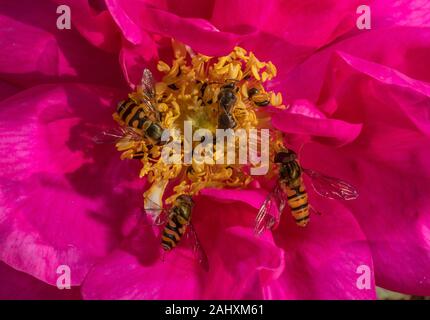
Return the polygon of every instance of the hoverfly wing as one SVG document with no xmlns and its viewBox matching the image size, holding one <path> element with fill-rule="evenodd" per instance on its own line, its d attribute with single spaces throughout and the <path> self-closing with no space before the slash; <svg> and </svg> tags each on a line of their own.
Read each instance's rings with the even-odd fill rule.
<svg viewBox="0 0 430 320">
<path fill-rule="evenodd" d="M 277 207 L 279 215 L 283 212 L 284 209 L 287 204 L 287 197 L 285 193 L 281 188 L 279 183 L 279 181 L 274 190 L 274 196 L 278 203 L 278 205 Z"/>
<path fill-rule="evenodd" d="M 136 129 L 132 127 L 128 127 L 128 126 L 122 128 L 122 132 L 123 132 L 125 137 L 132 141 L 141 141 L 143 138 L 142 134 Z"/>
<path fill-rule="evenodd" d="M 146 213 L 144 208 L 142 208 L 142 211 L 138 218 L 138 224 L 154 227 L 152 226 L 158 226 L 156 227 L 163 225 L 167 222 L 167 217 L 169 216 L 163 213 L 154 218 L 147 214 Z"/>
<path fill-rule="evenodd" d="M 160 214 L 157 214 L 157 216 L 153 217 L 153 224 L 157 226 L 162 225 L 166 223 L 169 215 L 169 209 L 163 208 L 161 208 L 158 204 L 147 197 L 145 200 L 151 203 L 151 208 L 144 207 L 142 211 L 147 215 L 151 216 L 153 215 L 146 213 L 149 211 L 153 212 L 156 211 L 160 211 Z"/>
<path fill-rule="evenodd" d="M 145 68 L 143 72 L 140 84 L 140 88 L 143 94 L 144 98 L 142 101 L 143 104 L 145 104 L 147 111 L 155 117 L 153 120 L 161 121 L 159 111 L 157 110 L 155 98 L 155 82 L 152 74 L 150 70 Z"/>
<path fill-rule="evenodd" d="M 150 70 L 145 68 L 143 72 L 140 84 L 141 87 L 143 92 L 151 102 L 153 102 L 155 98 L 155 84 L 153 76 Z"/>
<path fill-rule="evenodd" d="M 353 200 L 358 198 L 359 194 L 355 187 L 348 183 L 340 179 L 332 177 L 325 175 L 313 170 L 309 169 L 303 169 L 304 172 L 310 177 L 314 190 L 320 195 L 327 198 L 341 200 Z"/>
<path fill-rule="evenodd" d="M 93 141 L 97 144 L 101 144 L 112 143 L 114 144 L 125 138 L 130 140 L 131 141 L 138 141 L 142 139 L 142 138 L 141 134 L 140 134 L 132 128 L 130 127 L 123 127 L 119 128 L 102 131 L 93 137 Z"/>
<path fill-rule="evenodd" d="M 92 140 L 97 144 L 115 143 L 119 141 L 124 135 L 124 134 L 121 129 L 111 129 L 113 130 L 109 130 L 103 131 L 95 135 Z"/>
<path fill-rule="evenodd" d="M 278 181 L 273 190 L 268 194 L 259 211 L 255 219 L 254 231 L 256 235 L 261 235 L 264 231 L 272 228 L 278 224 L 281 214 L 286 205 L 286 201 L 283 194 Z"/>
<path fill-rule="evenodd" d="M 209 271 L 209 263 L 208 258 L 200 242 L 196 231 L 192 223 L 190 222 L 188 226 L 189 233 L 188 231 L 187 233 L 187 237 L 190 237 L 192 242 L 193 242 L 193 251 L 196 258 L 199 263 L 203 268 L 206 272 Z"/>
</svg>

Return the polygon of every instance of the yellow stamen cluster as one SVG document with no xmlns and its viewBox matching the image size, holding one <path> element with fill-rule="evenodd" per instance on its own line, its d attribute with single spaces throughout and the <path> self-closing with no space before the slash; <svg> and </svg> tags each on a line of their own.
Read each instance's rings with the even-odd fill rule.
<svg viewBox="0 0 430 320">
<path fill-rule="evenodd" d="M 188 48 L 177 42 L 173 42 L 174 53 L 175 57 L 171 65 L 159 60 L 157 67 L 158 71 L 164 74 L 162 81 L 155 84 L 157 108 L 161 115 L 160 123 L 163 128 L 178 129 L 181 134 L 180 139 L 184 139 L 183 127 L 185 121 L 192 121 L 193 131 L 203 128 L 210 130 L 214 136 L 218 125 L 218 117 L 222 111 L 218 101 L 218 96 L 224 85 L 234 82 L 238 89 L 236 95 L 237 99 L 231 113 L 236 124 L 235 130 L 240 129 L 248 130 L 268 127 L 269 118 L 262 105 L 271 105 L 283 109 L 281 93 L 265 91 L 263 83 L 275 77 L 277 72 L 276 67 L 270 62 L 260 62 L 252 52 L 246 52 L 243 48 L 237 47 L 228 55 L 216 58 L 194 53 Z M 150 183 L 163 180 L 177 180 L 178 184 L 174 188 L 174 194 L 165 201 L 170 204 L 181 194 L 196 195 L 202 188 L 222 188 L 226 187 L 243 188 L 253 180 L 245 166 L 237 164 L 212 164 L 192 162 L 192 164 L 166 164 L 160 157 L 162 146 L 152 146 L 148 149 L 149 141 L 134 141 L 130 139 L 123 139 L 117 143 L 117 149 L 123 152 L 122 158 L 132 158 L 137 151 L 143 151 L 142 162 L 143 166 L 140 172 L 140 177 L 147 176 Z M 129 95 L 137 101 L 139 92 L 135 91 Z M 257 93 L 250 96 L 251 88 Z"/>
</svg>

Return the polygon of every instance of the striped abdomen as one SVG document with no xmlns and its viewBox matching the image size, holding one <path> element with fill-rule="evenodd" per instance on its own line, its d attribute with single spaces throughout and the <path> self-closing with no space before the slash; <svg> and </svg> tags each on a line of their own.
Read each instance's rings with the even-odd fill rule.
<svg viewBox="0 0 430 320">
<path fill-rule="evenodd" d="M 141 159 L 145 156 L 145 152 L 143 151 L 137 151 L 139 152 L 134 152 L 132 155 L 132 159 Z"/>
<path fill-rule="evenodd" d="M 309 216 L 310 214 L 308 200 L 308 196 L 303 183 L 302 178 L 300 178 L 300 182 L 299 186 L 293 189 L 284 184 L 283 188 L 287 195 L 288 202 L 292 215 L 296 222 L 297 226 L 305 227 L 309 221 Z"/>
<path fill-rule="evenodd" d="M 150 120 L 146 114 L 145 110 L 142 106 L 138 105 L 135 101 L 131 99 L 127 99 L 127 100 L 120 102 L 117 108 L 117 113 L 126 126 L 141 130 L 142 130 L 144 135 L 149 138 L 155 143 L 157 144 L 161 143 L 161 138 L 163 129 L 159 123 Z"/>
<path fill-rule="evenodd" d="M 178 243 L 182 237 L 185 233 L 188 223 L 187 214 L 183 211 L 189 209 L 185 207 L 176 206 L 172 208 L 172 213 L 168 219 L 167 223 L 163 231 L 162 236 L 162 248 L 167 251 L 173 249 Z"/>
<path fill-rule="evenodd" d="M 117 112 L 120 118 L 125 124 L 127 126 L 142 130 L 145 123 L 148 119 L 143 108 L 136 104 L 136 102 L 131 99 L 127 99 L 127 100 L 120 102 L 117 109 Z"/>
</svg>

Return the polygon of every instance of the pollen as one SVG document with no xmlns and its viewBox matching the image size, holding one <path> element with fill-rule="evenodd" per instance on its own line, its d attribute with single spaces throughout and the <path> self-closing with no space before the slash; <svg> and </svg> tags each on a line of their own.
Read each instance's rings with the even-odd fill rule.
<svg viewBox="0 0 430 320">
<path fill-rule="evenodd" d="M 158 73 L 154 76 L 161 81 L 155 83 L 155 106 L 160 118 L 155 120 L 164 129 L 177 129 L 178 135 L 169 139 L 178 139 L 182 147 L 187 139 L 183 122 L 191 122 L 193 131 L 200 129 L 207 129 L 215 136 L 220 126 L 220 116 L 227 111 L 222 109 L 219 99 L 222 90 L 229 84 L 236 97 L 228 117 L 232 129 L 247 132 L 252 129 L 268 128 L 270 116 L 266 107 L 270 106 L 283 109 L 281 92 L 266 91 L 264 83 L 273 79 L 277 75 L 277 70 L 273 63 L 260 61 L 254 54 L 236 46 L 227 56 L 213 57 L 193 52 L 190 48 L 177 41 L 172 41 L 174 58 L 172 62 L 159 61 L 157 65 Z M 211 163 L 192 160 L 190 164 L 185 161 L 185 154 L 182 150 L 180 163 L 168 164 L 161 157 L 165 145 L 155 143 L 149 139 L 134 139 L 129 135 L 125 135 L 116 144 L 117 150 L 121 152 L 121 159 L 139 159 L 142 164 L 139 176 L 146 177 L 152 186 L 145 192 L 144 197 L 153 197 L 157 191 L 162 198 L 167 185 L 171 182 L 176 184 L 163 203 L 173 203 L 178 196 L 184 194 L 195 196 L 204 188 L 246 188 L 253 178 L 249 171 L 250 164 L 220 164 L 216 161 L 227 145 L 214 146 L 214 161 Z M 138 88 L 128 96 L 137 105 L 145 105 L 143 100 L 148 97 Z M 117 111 L 112 117 L 121 125 L 126 125 Z M 188 141 L 194 147 L 201 141 Z"/>
</svg>

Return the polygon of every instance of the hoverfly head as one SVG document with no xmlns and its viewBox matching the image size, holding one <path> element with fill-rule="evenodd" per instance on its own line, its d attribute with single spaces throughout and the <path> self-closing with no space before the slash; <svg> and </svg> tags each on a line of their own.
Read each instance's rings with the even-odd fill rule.
<svg viewBox="0 0 430 320">
<path fill-rule="evenodd" d="M 291 150 L 284 150 L 286 151 L 281 151 L 277 153 L 276 154 L 274 160 L 275 163 L 283 163 L 283 164 L 291 162 L 296 160 L 297 158 L 297 156 L 295 152 Z"/>
<path fill-rule="evenodd" d="M 183 194 L 179 196 L 178 196 L 176 200 L 177 202 L 186 204 L 187 205 L 191 207 L 195 206 L 194 205 L 194 201 L 193 201 L 191 196 L 189 195 Z"/>
</svg>

